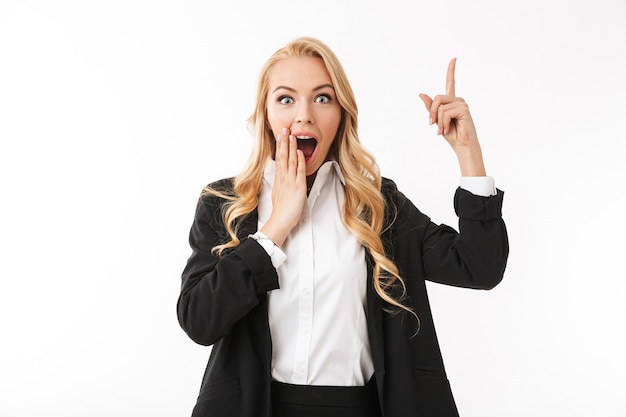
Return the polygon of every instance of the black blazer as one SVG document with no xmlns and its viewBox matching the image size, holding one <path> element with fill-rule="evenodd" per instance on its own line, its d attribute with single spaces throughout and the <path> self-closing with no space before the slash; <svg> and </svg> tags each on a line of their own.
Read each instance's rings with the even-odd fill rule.
<svg viewBox="0 0 626 417">
<path fill-rule="evenodd" d="M 368 259 L 368 278 L 367 311 L 369 335 L 381 408 L 385 417 L 436 416 L 458 416 L 439 348 L 426 290 L 425 280 L 456 286 L 489 290 L 502 280 L 508 255 L 508 239 L 501 213 L 503 194 L 500 190 L 494 197 L 480 197 L 458 188 L 454 198 L 454 206 L 459 219 L 459 233 L 451 227 L 434 224 L 403 195 L 392 181 L 384 179 L 382 189 L 386 204 L 386 222 L 390 227 L 385 229 L 383 240 L 388 255 L 394 260 L 406 282 L 408 298 L 405 302 L 413 308 L 420 320 L 419 331 L 416 336 L 417 321 L 405 312 L 388 312 L 389 308 L 375 292 L 372 283 L 371 259 Z M 202 345 L 214 345 L 192 416 L 239 417 L 271 417 L 270 373 L 272 345 L 267 315 L 267 291 L 279 289 L 277 273 L 267 253 L 256 242 L 246 237 L 257 230 L 257 211 L 252 213 L 239 223 L 238 234 L 243 243 L 219 259 L 211 254 L 212 246 L 229 241 L 222 218 L 222 199 L 214 196 L 200 197 L 190 235 L 190 244 L 193 250 L 182 275 L 182 286 L 177 305 L 178 322 L 191 339 Z M 232 190 L 232 178 L 211 184 L 214 189 Z"/>
</svg>

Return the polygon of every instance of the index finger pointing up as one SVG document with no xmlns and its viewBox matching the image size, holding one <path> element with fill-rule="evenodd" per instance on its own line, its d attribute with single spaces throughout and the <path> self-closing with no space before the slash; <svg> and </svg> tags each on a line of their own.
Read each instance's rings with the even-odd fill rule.
<svg viewBox="0 0 626 417">
<path fill-rule="evenodd" d="M 454 76 L 455 70 L 456 58 L 453 58 L 449 63 L 447 71 L 446 82 L 446 94 L 450 96 L 455 96 L 455 74 Z"/>
</svg>

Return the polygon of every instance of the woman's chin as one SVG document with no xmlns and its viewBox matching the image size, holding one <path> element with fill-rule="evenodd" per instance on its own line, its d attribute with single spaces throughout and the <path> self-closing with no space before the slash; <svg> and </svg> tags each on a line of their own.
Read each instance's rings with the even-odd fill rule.
<svg viewBox="0 0 626 417">
<path fill-rule="evenodd" d="M 306 175 L 309 176 L 315 173 L 319 168 L 321 164 L 318 164 L 315 158 L 315 155 L 312 155 L 312 157 L 305 160 L 306 168 Z"/>
<path fill-rule="evenodd" d="M 317 171 L 318 171 L 321 165 L 322 164 L 314 163 L 313 164 L 307 165 L 306 168 L 306 176 L 309 177 L 316 175 Z"/>
</svg>

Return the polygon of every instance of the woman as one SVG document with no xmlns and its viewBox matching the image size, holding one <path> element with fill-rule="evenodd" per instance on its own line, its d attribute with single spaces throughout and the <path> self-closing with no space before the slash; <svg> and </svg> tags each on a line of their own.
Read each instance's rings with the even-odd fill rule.
<svg viewBox="0 0 626 417">
<path fill-rule="evenodd" d="M 502 192 L 494 189 L 492 178 L 486 177 L 479 141 L 466 103 L 454 95 L 454 59 L 449 64 L 445 94 L 433 97 L 421 94 L 431 121 L 456 152 L 463 177 L 454 201 L 462 232 L 431 222 L 387 179 L 381 178 L 374 158 L 360 144 L 357 132 L 357 108 L 349 82 L 337 58 L 327 46 L 314 38 L 299 38 L 276 52 L 267 62 L 261 74 L 255 110 L 250 121 L 257 135 L 256 145 L 246 169 L 237 178 L 220 180 L 208 186 L 201 195 L 190 234 L 191 254 L 183 273 L 177 313 L 182 328 L 196 343 L 213 346 L 193 416 L 458 416 L 440 353 L 426 293 L 425 280 L 472 288 L 490 289 L 502 280 L 508 254 L 507 233 L 501 217 Z"/>
</svg>

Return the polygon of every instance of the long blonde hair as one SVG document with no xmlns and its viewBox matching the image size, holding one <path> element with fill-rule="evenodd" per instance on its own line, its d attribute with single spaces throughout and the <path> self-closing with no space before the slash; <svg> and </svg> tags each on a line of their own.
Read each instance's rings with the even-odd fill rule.
<svg viewBox="0 0 626 417">
<path fill-rule="evenodd" d="M 343 68 L 334 53 L 321 41 L 308 37 L 301 37 L 291 42 L 273 54 L 263 67 L 257 91 L 256 107 L 249 120 L 251 130 L 256 133 L 256 142 L 246 169 L 234 179 L 233 194 L 209 188 L 205 188 L 205 193 L 217 195 L 227 200 L 223 207 L 225 224 L 231 240 L 212 249 L 220 257 L 225 250 L 236 247 L 241 243 L 237 235 L 239 221 L 256 209 L 266 161 L 275 154 L 275 140 L 267 119 L 266 110 L 270 73 L 277 62 L 290 58 L 308 58 L 313 57 L 322 59 L 331 78 L 341 110 L 341 120 L 337 134 L 327 157 L 338 161 L 345 179 L 344 223 L 370 253 L 373 261 L 373 278 L 375 290 L 380 297 L 391 305 L 407 311 L 417 317 L 413 310 L 401 303 L 406 294 L 405 284 L 394 262 L 386 256 L 381 236 L 385 223 L 385 201 L 381 192 L 381 176 L 374 158 L 360 143 L 357 131 L 357 107 L 354 95 Z"/>
</svg>

